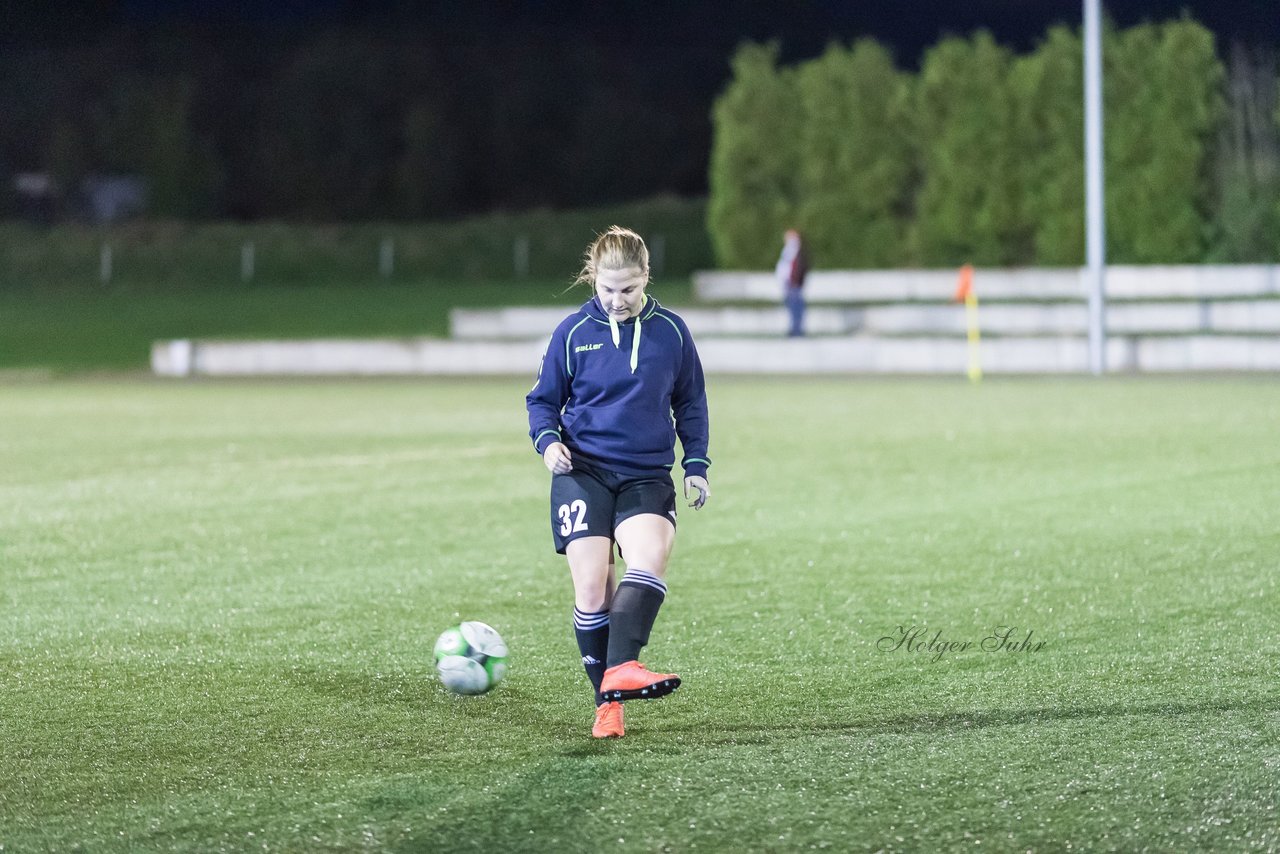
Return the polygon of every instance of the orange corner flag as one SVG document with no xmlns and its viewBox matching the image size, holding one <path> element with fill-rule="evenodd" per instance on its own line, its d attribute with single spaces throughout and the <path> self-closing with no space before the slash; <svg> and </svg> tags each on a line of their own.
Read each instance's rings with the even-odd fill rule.
<svg viewBox="0 0 1280 854">
<path fill-rule="evenodd" d="M 972 265 L 966 264 L 961 267 L 957 287 L 953 299 L 954 302 L 965 302 L 973 291 L 973 269 Z"/>
<path fill-rule="evenodd" d="M 965 306 L 968 346 L 968 376 L 972 383 L 981 382 L 982 374 L 980 347 L 981 336 L 978 315 L 978 296 L 973 287 L 973 267 L 967 263 L 960 270 L 960 274 L 954 298 L 954 302 L 962 302 Z"/>
</svg>

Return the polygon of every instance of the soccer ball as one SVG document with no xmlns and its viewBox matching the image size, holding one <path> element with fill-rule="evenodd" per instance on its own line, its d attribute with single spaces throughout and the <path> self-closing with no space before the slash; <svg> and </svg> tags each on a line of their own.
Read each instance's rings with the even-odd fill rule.
<svg viewBox="0 0 1280 854">
<path fill-rule="evenodd" d="M 482 694 L 493 688 L 505 675 L 508 650 L 503 638 L 491 627 L 479 621 L 468 621 L 448 629 L 441 634 L 435 645 L 434 652 L 438 672 L 445 687 L 451 692 L 466 695 Z"/>
</svg>

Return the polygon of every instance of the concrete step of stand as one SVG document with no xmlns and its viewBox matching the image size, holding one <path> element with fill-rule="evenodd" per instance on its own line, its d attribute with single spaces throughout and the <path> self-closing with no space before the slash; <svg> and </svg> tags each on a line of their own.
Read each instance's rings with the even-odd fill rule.
<svg viewBox="0 0 1280 854">
<path fill-rule="evenodd" d="M 1106 268 L 1106 293 L 1108 300 L 1228 299 L 1280 297 L 1280 269 L 1275 265 L 1114 265 Z M 957 270 L 897 270 L 829 271 L 817 270 L 811 273 L 804 288 L 811 303 L 870 304 L 874 303 L 945 302 L 951 299 L 957 287 Z M 973 280 L 975 290 L 983 302 L 1002 301 L 1085 300 L 1090 292 L 1090 282 L 1085 268 L 1038 268 L 1004 269 L 977 268 Z M 752 271 L 705 271 L 694 274 L 695 293 L 701 302 L 741 301 L 779 303 L 779 286 L 772 273 Z"/>
<path fill-rule="evenodd" d="M 1280 334 L 1280 299 L 1272 300 L 1214 300 L 1112 303 L 1106 307 L 1107 333 L 1124 335 L 1198 333 Z M 813 306 L 805 314 L 805 330 L 812 335 L 848 335 L 853 334 L 965 336 L 968 321 L 963 305 L 908 304 L 859 307 Z M 979 327 L 984 335 L 1017 336 L 1087 335 L 1088 311 L 1083 301 L 1064 303 L 1030 304 L 998 303 L 982 305 L 978 311 Z M 544 339 L 573 309 L 552 306 L 487 309 L 456 309 L 450 312 L 450 336 L 458 340 Z M 732 308 L 672 307 L 687 323 L 698 341 L 711 336 L 783 336 L 788 328 L 788 316 L 783 308 Z"/>
<path fill-rule="evenodd" d="M 152 370 L 160 376 L 371 375 L 520 375 L 532 379 L 537 372 L 546 341 L 457 341 L 417 338 L 405 339 L 272 341 L 159 341 L 152 348 Z M 707 338 L 698 347 L 707 374 L 792 374 L 845 373 L 965 374 L 968 363 L 968 344 L 964 339 L 941 337 L 888 337 L 860 336 L 797 338 Z M 1113 372 L 1280 371 L 1280 338 L 1273 336 L 1190 336 L 1114 336 L 1107 341 L 1107 365 Z M 1084 336 L 1063 337 L 1012 337 L 983 340 L 980 349 L 982 368 L 990 374 L 1077 373 L 1088 371 L 1088 345 Z"/>
</svg>

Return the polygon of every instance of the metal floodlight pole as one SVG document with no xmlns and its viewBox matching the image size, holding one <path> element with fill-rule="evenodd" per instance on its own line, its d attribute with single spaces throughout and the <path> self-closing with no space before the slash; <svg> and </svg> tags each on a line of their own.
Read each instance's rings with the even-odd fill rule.
<svg viewBox="0 0 1280 854">
<path fill-rule="evenodd" d="M 1105 236 L 1103 163 L 1101 29 L 1100 0 L 1084 0 L 1084 69 L 1086 180 L 1086 226 L 1088 279 L 1090 283 L 1088 304 L 1089 368 L 1093 375 L 1102 375 L 1106 370 L 1105 293 Z"/>
</svg>

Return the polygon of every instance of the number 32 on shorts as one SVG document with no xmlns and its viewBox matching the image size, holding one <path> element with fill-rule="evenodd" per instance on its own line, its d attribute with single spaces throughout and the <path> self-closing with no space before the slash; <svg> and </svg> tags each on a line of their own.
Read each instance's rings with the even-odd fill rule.
<svg viewBox="0 0 1280 854">
<path fill-rule="evenodd" d="M 588 530 L 586 519 L 586 503 L 581 499 L 577 499 L 568 504 L 562 504 L 558 509 L 557 513 L 561 523 L 559 530 L 560 536 L 568 536 L 572 533 Z"/>
</svg>

